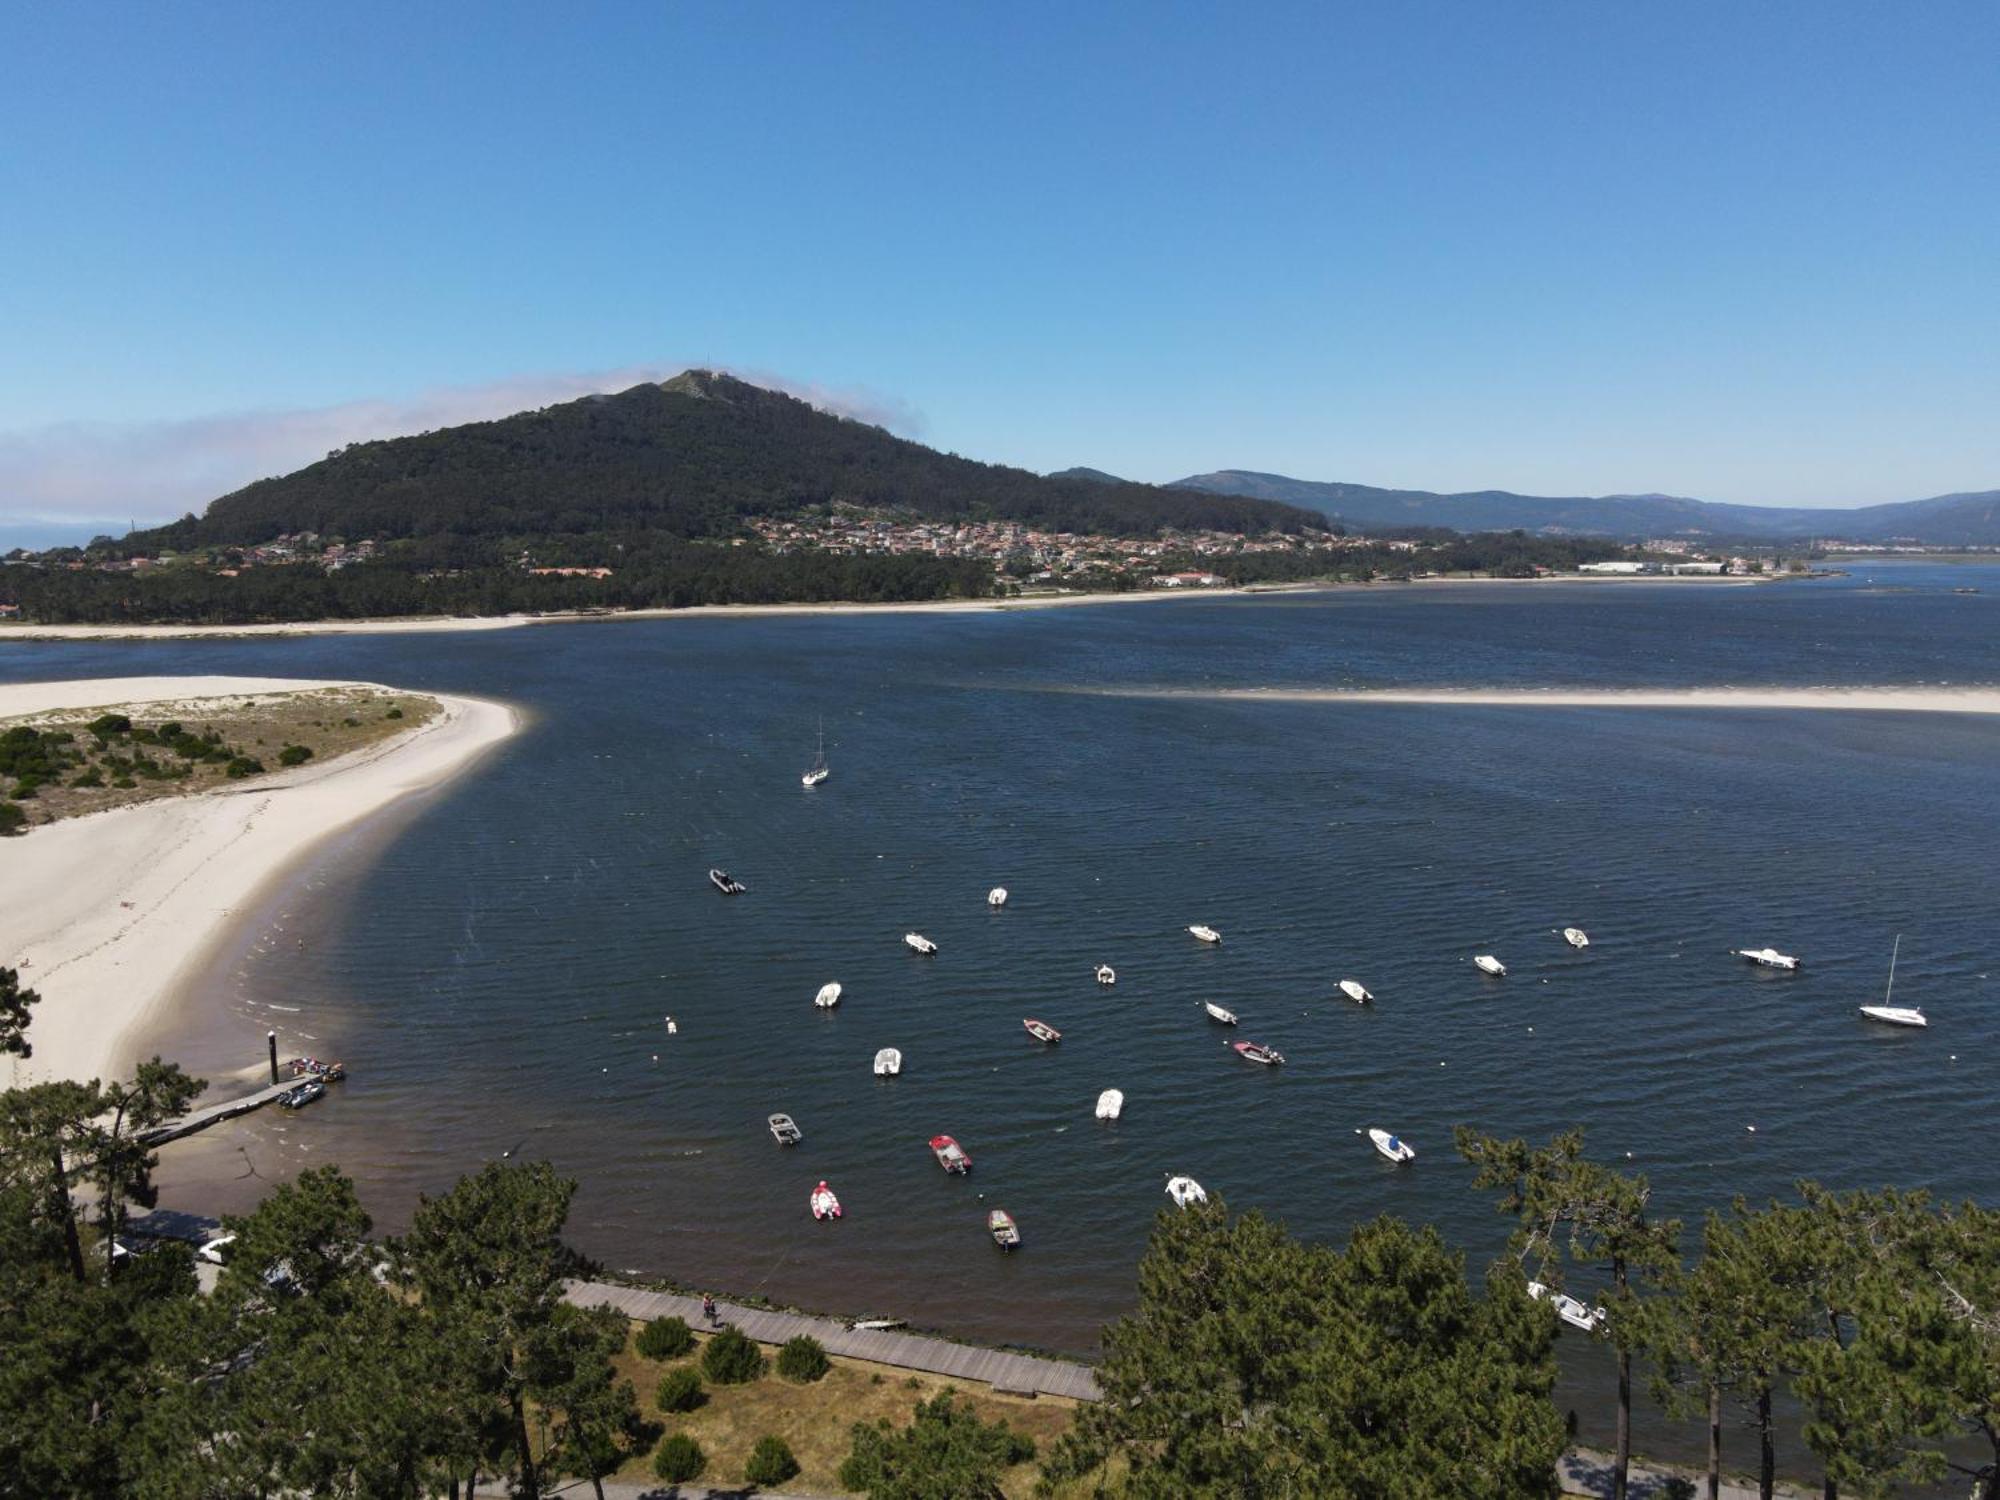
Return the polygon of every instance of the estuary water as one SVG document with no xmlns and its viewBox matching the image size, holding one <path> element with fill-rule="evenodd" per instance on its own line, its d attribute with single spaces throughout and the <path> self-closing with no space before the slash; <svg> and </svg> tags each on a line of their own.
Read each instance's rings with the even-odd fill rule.
<svg viewBox="0 0 2000 1500">
<path fill-rule="evenodd" d="M 1659 1209 L 1685 1217 L 1806 1178 L 2000 1199 L 1984 1061 L 2000 1046 L 2000 719 L 1912 713 L 1263 702 L 1191 696 L 1206 688 L 2000 685 L 2000 567 L 1857 563 L 1849 577 L 1751 587 L 1651 583 L 1419 586 L 979 614 L 880 614 L 591 623 L 444 635 L 0 647 L 0 679 L 201 671 L 340 676 L 510 699 L 532 723 L 467 777 L 303 868 L 217 966 L 202 1025 L 159 1042 L 202 1069 L 254 1063 L 269 1025 L 294 1049 L 344 1057 L 352 1077 L 313 1111 L 235 1126 L 242 1166 L 183 1206 L 236 1208 L 285 1171 L 335 1159 L 357 1176 L 381 1227 L 399 1228 L 418 1196 L 503 1153 L 548 1158 L 581 1181 L 571 1237 L 605 1265 L 847 1314 L 895 1315 L 967 1336 L 1088 1353 L 1134 1295 L 1134 1265 L 1172 1172 L 1322 1240 L 1384 1211 L 1436 1223 L 1480 1265 L 1508 1230 L 1450 1149 L 1454 1124 L 1534 1137 L 1583 1125 L 1593 1152 L 1650 1175 Z M 1929 1013 L 1928 1032 L 1870 1026 L 1854 1008 L 1879 998 L 1898 933 L 1897 999 Z M 1771 944 L 1806 960 L 1795 975 L 1751 970 L 1730 949 Z M 969 1179 L 946 1177 L 924 1143 L 947 1131 L 976 1159 Z M 1418 1148 L 1414 1166 L 1391 1168 L 1358 1132 L 1382 1125 Z M 1020 1221 L 1025 1249 L 1003 1257 L 982 1231 L 993 1205 Z M 847 1207 L 839 1225 L 812 1222 L 806 1194 L 825 1177 Z M 1226 1044 L 1244 1038 L 1280 1047 L 1286 1067 L 1248 1066 Z M 801 789 L 822 719 L 832 779 Z M 782 1109 L 806 1139 L 781 1151 L 763 1121 Z M 901 1078 L 876 1080 L 869 1060 L 889 1044 L 905 1054 Z M 1121 1121 L 1092 1118 L 1104 1088 L 1125 1091 Z M 725 899 L 705 879 L 714 865 L 749 887 Z M 1379 997 L 1365 1010 L 1337 995 L 1346 976 Z M 1057 1048 L 1024 1034 L 1030 1015 L 1062 1029 Z M 1241 1014 L 1234 1033 L 1204 1019 L 1208 999 Z M 845 987 L 835 1012 L 811 1004 L 827 980 Z M 1510 972 L 1490 980 L 1469 959 L 1490 951 Z M 940 945 L 924 959 L 901 943 L 913 929 Z M 1183 931 L 1198 921 L 1225 934 L 1209 949 Z M 1556 931 L 1574 923 L 1592 942 L 1574 953 Z"/>
</svg>

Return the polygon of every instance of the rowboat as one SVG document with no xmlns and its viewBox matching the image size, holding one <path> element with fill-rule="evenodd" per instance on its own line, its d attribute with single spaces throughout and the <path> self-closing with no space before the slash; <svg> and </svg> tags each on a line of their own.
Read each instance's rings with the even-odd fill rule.
<svg viewBox="0 0 2000 1500">
<path fill-rule="evenodd" d="M 1243 1041 L 1231 1044 L 1238 1055 L 1249 1061 L 1264 1065 L 1280 1065 L 1286 1060 L 1276 1048 L 1250 1041 Z"/>
<path fill-rule="evenodd" d="M 1213 1020 L 1222 1024 L 1233 1026 L 1239 1023 L 1236 1014 L 1212 1002 L 1204 1002 L 1203 1007 L 1208 1016 Z"/>
<path fill-rule="evenodd" d="M 949 1173 L 962 1175 L 968 1172 L 972 1163 L 971 1158 L 950 1135 L 939 1135 L 930 1139 L 929 1145 L 941 1167 Z"/>
<path fill-rule="evenodd" d="M 987 1219 L 988 1230 L 995 1242 L 1003 1249 L 1012 1250 L 1021 1245 L 1021 1236 L 1016 1222 L 1005 1210 L 996 1208 L 989 1212 Z"/>
<path fill-rule="evenodd" d="M 1390 1161 L 1400 1164 L 1413 1160 L 1416 1155 L 1415 1149 L 1393 1134 L 1377 1128 L 1370 1128 L 1366 1133 L 1377 1151 Z"/>
<path fill-rule="evenodd" d="M 1369 1004 L 1375 999 L 1370 991 L 1353 979 L 1343 979 L 1338 982 L 1338 988 L 1350 999 L 1359 1004 Z"/>
<path fill-rule="evenodd" d="M 842 1217 L 842 1208 L 838 1199 L 825 1180 L 821 1180 L 810 1195 L 809 1204 L 813 1216 L 816 1220 L 829 1221 Z"/>
<path fill-rule="evenodd" d="M 1030 1035 L 1039 1041 L 1046 1043 L 1060 1043 L 1063 1034 L 1054 1027 L 1034 1018 L 1024 1018 L 1023 1025 Z"/>
</svg>

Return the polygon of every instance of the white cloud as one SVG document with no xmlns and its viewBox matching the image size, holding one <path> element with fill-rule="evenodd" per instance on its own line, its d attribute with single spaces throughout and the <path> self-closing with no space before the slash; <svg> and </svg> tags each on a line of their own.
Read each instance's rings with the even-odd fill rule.
<svg viewBox="0 0 2000 1500">
<path fill-rule="evenodd" d="M 317 408 L 236 412 L 169 421 L 133 422 L 83 420 L 0 433 L 0 523 L 94 522 L 109 515 L 151 524 L 203 509 L 209 501 L 260 478 L 291 472 L 350 442 L 417 433 L 496 417 L 666 378 L 685 365 L 640 365 L 605 371 L 518 376 L 478 385 L 439 387 L 407 398 L 369 397 Z M 925 427 L 920 412 L 898 399 L 861 390 L 804 383 L 754 370 L 729 369 L 738 378 L 799 397 L 821 408 L 916 437 Z"/>
</svg>

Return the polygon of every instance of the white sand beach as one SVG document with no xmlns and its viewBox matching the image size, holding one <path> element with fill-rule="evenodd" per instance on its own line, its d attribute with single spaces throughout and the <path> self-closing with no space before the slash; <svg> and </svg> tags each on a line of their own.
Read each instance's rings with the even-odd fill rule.
<svg viewBox="0 0 2000 1500">
<path fill-rule="evenodd" d="M 0 1058 L 0 1087 L 51 1079 L 105 1077 L 130 1069 L 129 1038 L 154 1024 L 234 916 L 254 904 L 260 890 L 322 841 L 406 797 L 438 787 L 517 730 L 517 711 L 498 702 L 433 694 L 443 712 L 403 734 L 335 760 L 260 777 L 254 783 L 63 820 L 0 842 L 0 962 L 20 969 L 22 983 L 42 995 L 31 1022 L 32 1059 Z M 244 677 L 149 677 L 0 685 L 0 721 L 61 710 L 145 706 L 156 712 L 183 713 L 201 700 L 376 684 Z"/>
<path fill-rule="evenodd" d="M 1947 685 L 1784 688 L 1714 687 L 1679 689 L 1400 689 L 1354 690 L 1295 688 L 1164 690 L 1132 696 L 1194 697 L 1218 700 L 1463 706 L 1754 709 L 1923 712 L 1963 714 L 2000 714 L 2000 686 L 1952 687 Z"/>
</svg>

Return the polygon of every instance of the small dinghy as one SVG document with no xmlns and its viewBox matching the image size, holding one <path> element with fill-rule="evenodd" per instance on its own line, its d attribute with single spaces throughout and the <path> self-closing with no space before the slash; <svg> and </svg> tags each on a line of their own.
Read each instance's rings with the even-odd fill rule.
<svg viewBox="0 0 2000 1500">
<path fill-rule="evenodd" d="M 842 1207 L 836 1195 L 825 1180 L 821 1180 L 811 1194 L 809 1201 L 812 1216 L 818 1221 L 831 1221 L 842 1217 Z"/>
<path fill-rule="evenodd" d="M 1359 1004 L 1368 1004 L 1373 1002 L 1374 998 L 1371 992 L 1358 982 L 1352 979 L 1343 979 L 1338 982 L 1338 987 L 1347 998 Z"/>
<path fill-rule="evenodd" d="M 1249 1061 L 1263 1065 L 1272 1066 L 1283 1064 L 1285 1060 L 1282 1054 L 1275 1048 L 1255 1042 L 1243 1041 L 1231 1045 L 1238 1055 Z"/>
<path fill-rule="evenodd" d="M 1214 945 L 1219 945 L 1222 940 L 1219 931 L 1202 923 L 1187 926 L 1186 931 L 1203 943 Z"/>
<path fill-rule="evenodd" d="M 1580 950 L 1590 947 L 1590 940 L 1587 934 L 1580 928 L 1571 926 L 1561 929 L 1561 935 L 1566 943 L 1573 948 Z"/>
<path fill-rule="evenodd" d="M 1044 1022 L 1033 1018 L 1024 1018 L 1022 1025 L 1033 1038 L 1045 1043 L 1060 1043 L 1062 1036 L 1060 1031 Z"/>
<path fill-rule="evenodd" d="M 1529 1295 L 1536 1300 L 1549 1300 L 1560 1319 L 1585 1332 L 1595 1333 L 1600 1331 L 1608 1315 L 1603 1307 L 1590 1308 L 1579 1300 L 1562 1293 L 1553 1293 L 1542 1283 L 1531 1281 L 1527 1287 Z"/>
<path fill-rule="evenodd" d="M 841 984 L 837 982 L 829 982 L 821 987 L 817 993 L 814 1002 L 816 1008 L 831 1009 L 838 1005 L 843 992 Z"/>
<path fill-rule="evenodd" d="M 1799 958 L 1781 953 L 1774 949 L 1766 948 L 1735 950 L 1737 956 L 1741 957 L 1755 965 L 1789 971 L 1796 970 L 1799 966 Z"/>
<path fill-rule="evenodd" d="M 709 880 L 721 893 L 732 895 L 744 892 L 747 887 L 723 870 L 712 868 L 708 873 Z"/>
<path fill-rule="evenodd" d="M 1015 1220 L 1003 1209 L 996 1208 L 989 1212 L 987 1219 L 987 1229 L 997 1245 L 1006 1250 L 1018 1248 L 1021 1243 L 1021 1236 Z"/>
<path fill-rule="evenodd" d="M 962 1175 L 968 1173 L 972 1164 L 969 1154 L 949 1135 L 938 1135 L 930 1139 L 929 1146 L 940 1165 L 947 1173 Z"/>
<path fill-rule="evenodd" d="M 1891 1004 L 1897 959 L 1900 947 L 1900 934 L 1891 953 L 1892 959 L 1883 1003 L 1876 1005 L 1864 1005 L 1859 1007 L 1860 1014 L 1867 1018 L 1887 1024 L 1920 1028 L 1927 1027 L 1927 1020 L 1919 1009 L 1911 1007 L 1899 1007 Z"/>
<path fill-rule="evenodd" d="M 1190 1176 L 1170 1176 L 1165 1187 L 1166 1194 L 1178 1208 L 1184 1209 L 1194 1204 L 1206 1204 L 1208 1196 L 1200 1183 Z"/>
<path fill-rule="evenodd" d="M 1204 1002 L 1203 1007 L 1209 1018 L 1219 1023 L 1231 1026 L 1238 1025 L 1238 1018 L 1236 1014 L 1212 1002 Z"/>
<path fill-rule="evenodd" d="M 772 1135 L 781 1146 L 790 1146 L 799 1143 L 802 1139 L 802 1130 L 788 1114 L 774 1113 L 768 1117 L 768 1126 Z"/>
<path fill-rule="evenodd" d="M 1473 960 L 1475 966 L 1485 973 L 1494 976 L 1504 977 L 1507 971 L 1503 963 L 1496 957 L 1489 954 L 1475 956 Z"/>
<path fill-rule="evenodd" d="M 1102 1092 L 1098 1098 L 1095 1109 L 1095 1119 L 1116 1121 L 1122 1112 L 1124 1097 L 1121 1091 L 1115 1088 L 1108 1088 Z"/>
<path fill-rule="evenodd" d="M 1104 986 L 1110 986 L 1115 985 L 1117 977 L 1114 969 L 1110 965 L 1100 964 L 1095 968 L 1095 977 L 1098 984 Z"/>
<path fill-rule="evenodd" d="M 902 1055 L 899 1050 L 893 1047 L 886 1047 L 879 1050 L 875 1055 L 873 1063 L 873 1074 L 878 1077 L 893 1077 L 899 1075 L 902 1067 Z"/>
<path fill-rule="evenodd" d="M 1006 888 L 1001 886 L 996 886 L 989 891 L 986 900 L 990 908 L 997 909 L 1004 907 L 1007 903 L 1009 894 Z"/>
<path fill-rule="evenodd" d="M 1374 1147 L 1379 1153 L 1392 1162 L 1400 1164 L 1414 1160 L 1416 1153 L 1414 1149 L 1395 1135 L 1378 1128 L 1369 1128 L 1367 1134 Z"/>
<path fill-rule="evenodd" d="M 924 955 L 932 955 L 938 951 L 937 944 L 920 934 L 913 932 L 904 934 L 904 943 L 915 952 Z"/>
</svg>

